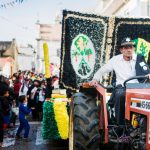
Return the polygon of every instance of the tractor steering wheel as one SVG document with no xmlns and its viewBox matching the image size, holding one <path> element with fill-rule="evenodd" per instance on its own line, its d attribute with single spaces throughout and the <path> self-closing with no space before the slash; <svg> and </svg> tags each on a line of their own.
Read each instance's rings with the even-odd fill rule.
<svg viewBox="0 0 150 150">
<path fill-rule="evenodd" d="M 145 81 L 144 82 L 148 80 L 149 80 L 148 76 L 142 76 L 144 75 L 140 76 L 135 76 L 130 78 L 126 80 L 125 79 L 124 86 L 125 87 L 126 87 L 126 83 L 131 80 L 136 79 L 145 79 Z"/>
</svg>

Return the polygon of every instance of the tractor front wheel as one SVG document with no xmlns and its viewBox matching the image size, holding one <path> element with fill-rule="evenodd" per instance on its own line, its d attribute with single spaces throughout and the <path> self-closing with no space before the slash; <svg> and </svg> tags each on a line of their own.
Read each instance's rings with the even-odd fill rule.
<svg viewBox="0 0 150 150">
<path fill-rule="evenodd" d="M 91 96 L 84 93 L 76 93 L 73 97 L 72 104 L 71 102 L 70 120 L 70 124 L 69 143 L 69 149 L 72 150 L 99 150 L 100 142 L 99 123 L 98 107 L 97 104 L 96 97 Z"/>
</svg>

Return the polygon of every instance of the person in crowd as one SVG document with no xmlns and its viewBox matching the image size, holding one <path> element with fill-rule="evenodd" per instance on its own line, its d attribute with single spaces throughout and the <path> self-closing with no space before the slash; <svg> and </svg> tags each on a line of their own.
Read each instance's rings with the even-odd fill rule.
<svg viewBox="0 0 150 150">
<path fill-rule="evenodd" d="M 37 101 L 37 105 L 38 109 L 37 107 L 38 117 L 39 121 L 42 121 L 43 111 L 43 104 L 45 100 L 45 96 L 46 88 L 44 82 L 44 80 L 41 84 L 41 85 L 38 89 L 35 95 L 36 103 Z"/>
<path fill-rule="evenodd" d="M 24 79 L 24 72 L 21 72 L 20 70 L 18 77 L 20 83 L 22 83 Z"/>
<path fill-rule="evenodd" d="M 16 102 L 15 99 L 12 103 L 11 110 L 10 125 L 10 127 L 12 123 L 13 125 L 14 128 L 16 124 L 16 120 L 19 112 L 18 107 L 16 107 Z"/>
<path fill-rule="evenodd" d="M 31 79 L 33 82 L 36 78 L 34 73 L 31 73 Z"/>
<path fill-rule="evenodd" d="M 3 87 L 6 86 L 7 86 L 7 87 L 9 90 L 9 97 L 8 97 L 10 104 L 11 104 L 14 99 L 15 101 L 15 95 L 14 91 L 12 87 L 10 87 L 10 83 L 8 79 L 6 77 L 2 76 L 0 76 L 0 94 L 2 97 L 2 93 L 1 92 L 3 91 Z"/>
<path fill-rule="evenodd" d="M 14 90 L 16 98 L 16 105 L 18 106 L 19 103 L 18 102 L 19 91 L 21 86 L 21 81 L 20 83 L 19 77 L 17 77 L 14 84 Z"/>
<path fill-rule="evenodd" d="M 47 100 L 49 100 L 51 98 L 52 90 L 54 89 L 53 82 L 53 78 L 51 76 L 50 78 L 46 78 L 47 83 L 46 84 L 45 98 Z"/>
<path fill-rule="evenodd" d="M 9 89 L 6 85 L 5 88 L 3 85 L 2 95 L 1 99 L 2 103 L 3 113 L 3 127 L 5 130 L 8 126 L 9 128 L 10 117 L 10 113 L 11 107 L 10 102 L 8 96 L 9 98 Z"/>
<path fill-rule="evenodd" d="M 54 88 L 54 84 L 58 79 L 58 77 L 57 76 L 53 76 L 49 78 L 46 78 L 46 82 L 45 86 L 46 84 L 45 98 L 47 100 L 49 100 L 51 97 L 52 92 Z"/>
<path fill-rule="evenodd" d="M 57 76 L 53 76 L 52 79 L 52 86 L 56 89 L 60 88 L 59 87 L 59 78 Z"/>
<path fill-rule="evenodd" d="M 36 108 L 33 110 L 32 111 L 32 119 L 35 120 L 38 118 L 37 109 L 37 102 L 35 98 L 35 95 L 40 85 L 40 82 L 38 80 L 34 80 L 34 84 L 30 87 L 29 88 L 27 93 L 28 97 L 28 106 L 29 108 L 34 107 Z"/>
<path fill-rule="evenodd" d="M 17 77 L 17 73 L 14 73 L 12 76 L 12 83 L 14 84 Z"/>
<path fill-rule="evenodd" d="M 0 147 L 2 147 L 3 140 L 4 136 L 4 114 L 5 112 L 3 111 L 7 111 L 10 109 L 4 104 L 8 104 L 5 102 L 7 102 L 7 98 L 9 95 L 9 89 L 6 85 L 0 84 L 0 89 L 1 87 L 0 94 Z M 4 110 L 5 109 L 7 110 Z"/>
<path fill-rule="evenodd" d="M 0 147 L 2 147 L 4 135 L 3 124 L 3 114 L 2 101 L 0 96 Z"/>
<path fill-rule="evenodd" d="M 27 119 L 26 120 L 26 115 L 28 115 L 31 111 L 31 109 L 35 109 L 33 107 L 30 109 L 27 108 L 27 97 L 24 95 L 20 96 L 19 95 L 19 100 L 20 104 L 19 109 L 19 120 L 20 124 L 16 134 L 16 138 L 19 139 L 23 138 L 20 136 L 20 135 L 23 129 L 25 130 L 24 135 L 24 136 L 23 140 L 27 142 L 30 141 L 32 141 L 27 137 L 29 136 L 30 126 Z"/>
<path fill-rule="evenodd" d="M 1 103 L 2 101 L 3 109 L 3 123 L 4 129 L 9 128 L 11 128 L 9 121 L 10 123 L 10 112 L 13 99 L 14 101 L 15 99 L 15 94 L 13 90 L 13 88 L 9 87 L 9 80 L 6 78 L 1 76 L 0 79 L 0 96 L 2 96 Z M 4 91 L 3 93 L 4 89 L 8 89 L 9 91 L 8 90 L 8 94 L 7 96 L 7 92 L 5 96 L 4 93 L 5 95 Z"/>
<path fill-rule="evenodd" d="M 28 89 L 28 84 L 29 82 L 27 78 L 24 79 L 19 91 L 19 96 L 23 95 L 27 95 Z"/>
<path fill-rule="evenodd" d="M 13 89 L 13 81 L 11 76 L 9 79 L 9 87 Z"/>
</svg>

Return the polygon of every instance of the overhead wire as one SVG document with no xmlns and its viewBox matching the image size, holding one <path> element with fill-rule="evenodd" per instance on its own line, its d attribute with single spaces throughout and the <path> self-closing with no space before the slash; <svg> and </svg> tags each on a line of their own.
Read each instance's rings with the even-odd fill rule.
<svg viewBox="0 0 150 150">
<path fill-rule="evenodd" d="M 14 22 L 9 19 L 8 19 L 5 17 L 0 15 L 0 18 L 6 21 L 15 25 L 20 28 L 22 28 L 22 29 L 27 31 L 27 30 L 31 31 L 33 30 L 26 26 L 23 26 Z"/>
<path fill-rule="evenodd" d="M 7 8 L 7 6 L 11 6 L 11 7 L 15 5 L 17 3 L 21 3 L 25 0 L 12 0 L 9 2 L 0 2 L 0 8 Z"/>
</svg>

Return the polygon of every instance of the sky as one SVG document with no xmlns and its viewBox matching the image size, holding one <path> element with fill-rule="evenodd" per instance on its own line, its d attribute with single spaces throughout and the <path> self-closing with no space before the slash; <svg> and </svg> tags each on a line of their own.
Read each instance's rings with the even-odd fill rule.
<svg viewBox="0 0 150 150">
<path fill-rule="evenodd" d="M 1 8 L 0 6 L 0 41 L 11 41 L 14 37 L 19 45 L 23 45 L 30 44 L 35 45 L 35 40 L 37 36 L 38 31 L 37 33 L 36 23 L 38 19 L 41 23 L 49 24 L 54 23 L 54 18 L 55 20 L 56 15 L 61 14 L 63 9 L 74 11 L 83 12 L 93 12 L 96 7 L 98 0 L 24 0 L 21 4 L 17 3 L 12 6 L 8 6 L 5 8 Z M 0 0 L 0 4 L 1 4 L 13 1 L 11 0 Z"/>
</svg>

